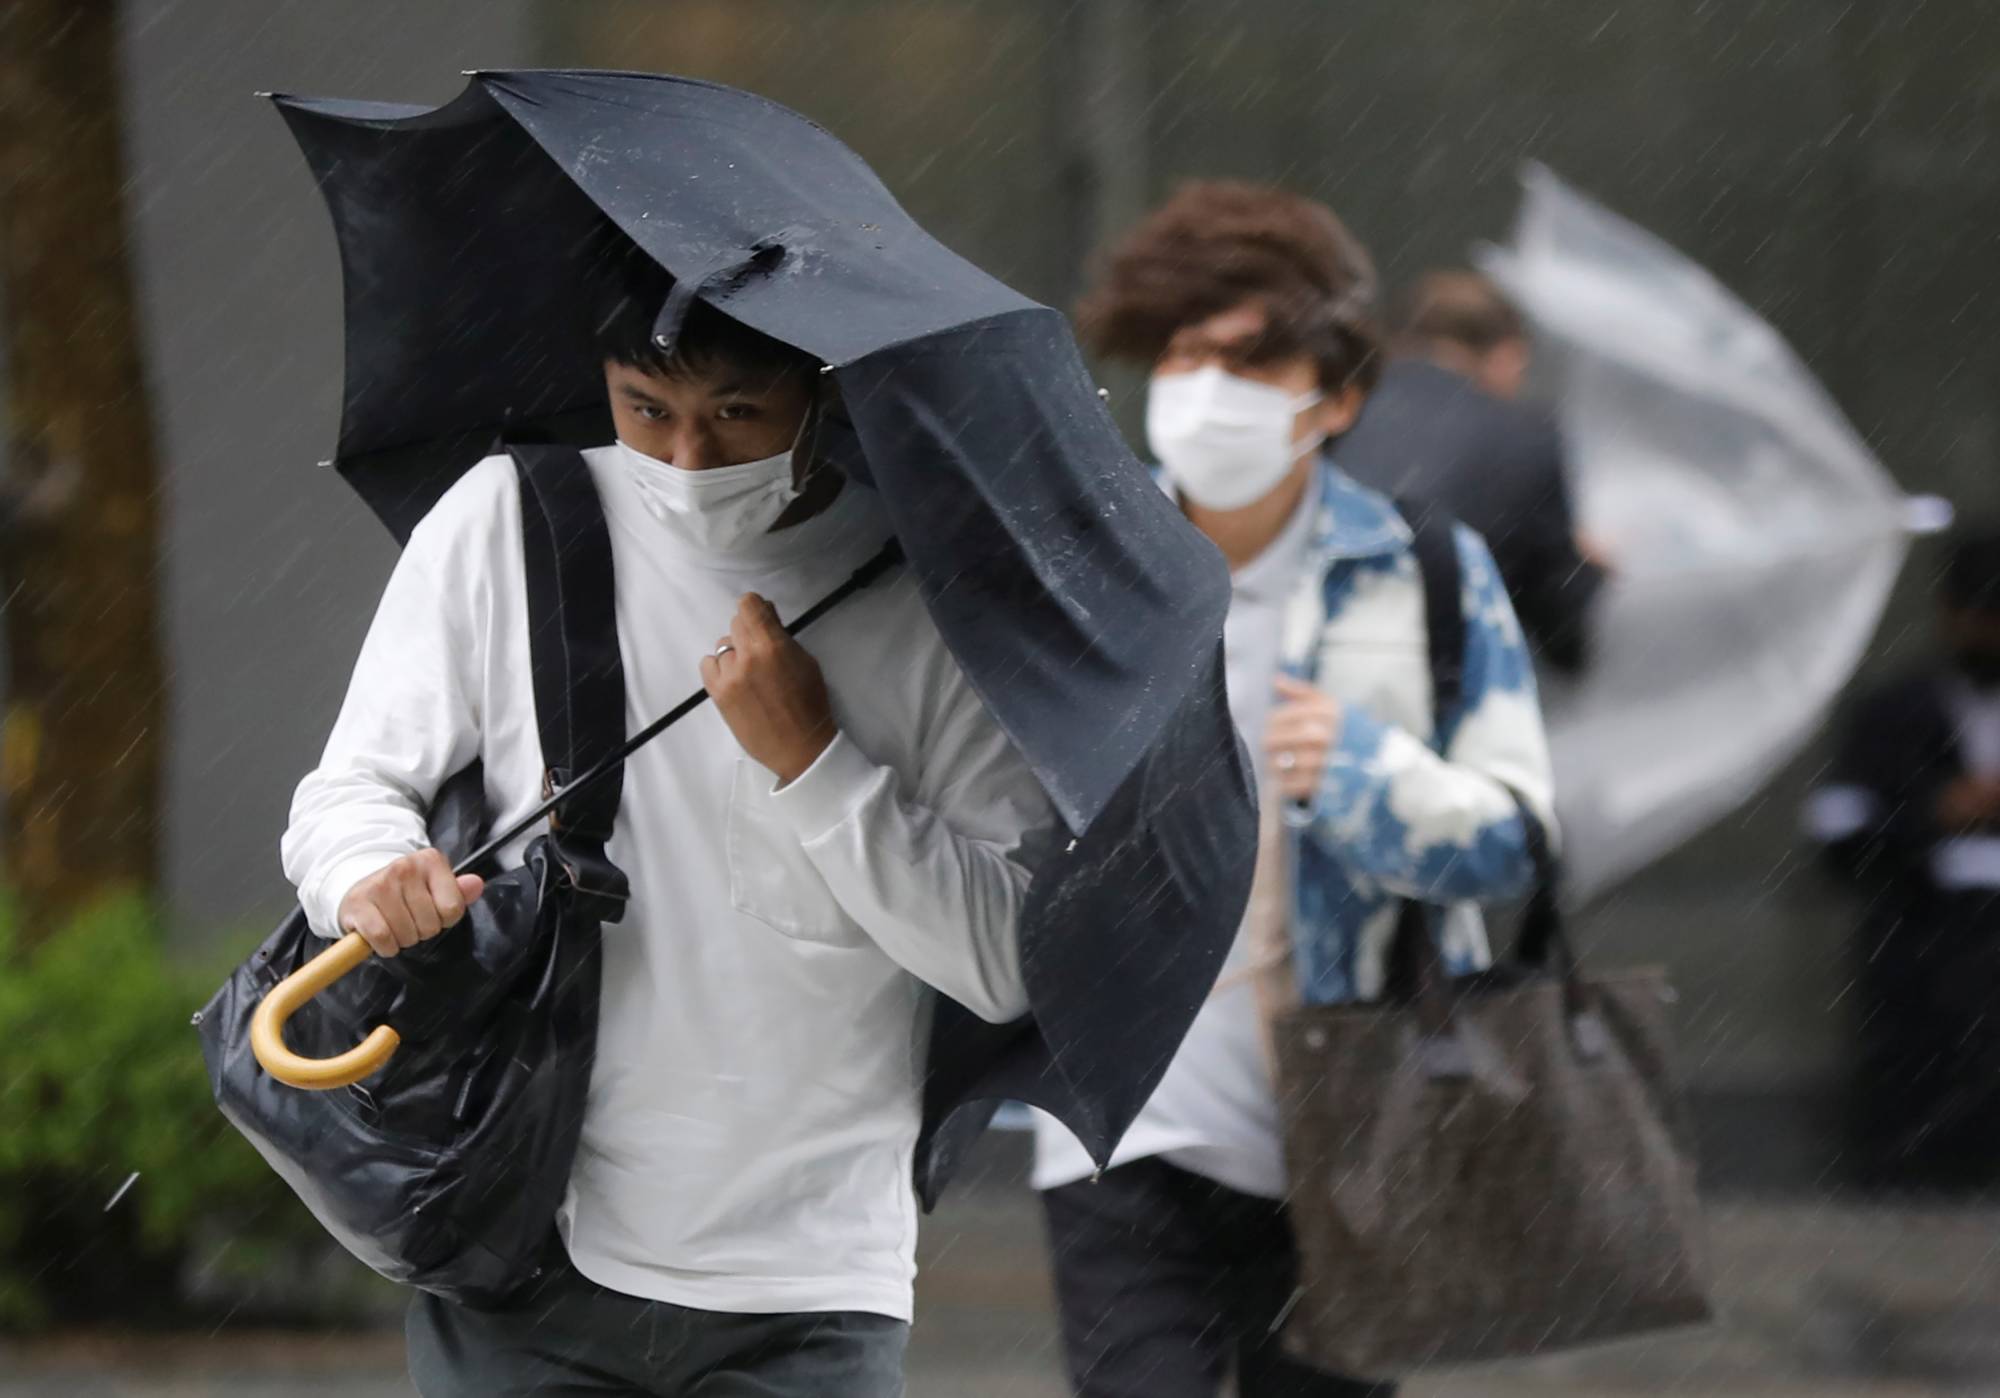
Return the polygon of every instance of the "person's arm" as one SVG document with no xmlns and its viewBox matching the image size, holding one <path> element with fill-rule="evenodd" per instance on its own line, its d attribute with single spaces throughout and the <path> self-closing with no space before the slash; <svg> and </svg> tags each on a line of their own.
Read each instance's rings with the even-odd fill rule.
<svg viewBox="0 0 2000 1398">
<path fill-rule="evenodd" d="M 1032 830 L 1053 820 L 1040 788 L 984 710 L 960 717 L 941 757 L 959 771 L 958 780 L 929 803 L 901 793 L 895 771 L 877 764 L 848 737 L 836 737 L 809 772 L 777 794 L 777 803 L 842 908 L 893 961 L 989 1022 L 1005 1023 L 1027 1012 L 1028 1000 L 1019 960 L 1018 925 L 1031 877 L 1022 849 Z"/>
<path fill-rule="evenodd" d="M 1437 902 L 1507 898 L 1527 891 L 1536 873 L 1515 792 L 1542 821 L 1554 842 L 1553 780 L 1532 668 L 1518 625 L 1488 551 L 1477 535 L 1462 527 L 1457 531 L 1465 610 L 1464 701 L 1442 756 L 1422 739 L 1357 707 L 1342 707 L 1338 732 L 1319 784 L 1309 835 L 1356 875 L 1402 896 Z"/>
<path fill-rule="evenodd" d="M 732 627 L 733 653 L 704 663 L 704 678 L 745 751 L 778 777 L 774 801 L 844 912 L 898 965 L 985 1020 L 1000 1024 L 1024 1015 L 1029 1007 L 1019 959 L 1018 926 L 1031 875 L 1025 848 L 1057 822 L 1042 787 L 977 697 L 935 633 L 911 643 L 933 648 L 910 679 L 927 697 L 923 771 L 903 779 L 833 727 L 815 661 L 781 630 L 766 604 L 751 598 Z"/>
<path fill-rule="evenodd" d="M 457 920 L 464 898 L 477 896 L 476 883 L 451 880 L 440 856 L 430 857 L 427 812 L 440 784 L 478 755 L 481 733 L 471 675 L 477 672 L 464 589 L 447 587 L 431 530 L 420 527 L 396 565 L 357 661 L 346 697 L 318 767 L 297 788 L 282 845 L 283 865 L 315 932 L 327 938 L 343 934 L 342 901 L 363 882 L 373 878 L 395 914 L 412 898 L 420 905 L 408 914 L 385 919 L 357 906 L 349 917 L 381 952 L 422 938 L 396 936 L 396 930 L 429 935 Z"/>
</svg>

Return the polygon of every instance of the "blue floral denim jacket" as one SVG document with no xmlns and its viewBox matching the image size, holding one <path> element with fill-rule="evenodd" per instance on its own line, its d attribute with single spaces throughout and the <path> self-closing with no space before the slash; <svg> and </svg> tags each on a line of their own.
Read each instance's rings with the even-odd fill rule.
<svg viewBox="0 0 2000 1398">
<path fill-rule="evenodd" d="M 1292 942 L 1297 983 L 1305 1003 L 1327 1003 L 1379 995 L 1386 952 L 1402 900 L 1413 898 L 1441 906 L 1433 921 L 1449 972 L 1477 970 L 1491 959 L 1477 903 L 1519 895 L 1530 886 L 1534 872 L 1515 792 L 1554 834 L 1550 762 L 1531 665 L 1518 624 L 1486 544 L 1469 528 L 1456 527 L 1466 626 L 1463 695 L 1453 712 L 1433 717 L 1423 592 L 1408 526 L 1389 499 L 1359 485 L 1328 461 L 1319 475 L 1317 512 L 1300 583 L 1284 608 L 1283 668 L 1339 700 L 1343 722 L 1315 801 L 1288 820 Z"/>
</svg>

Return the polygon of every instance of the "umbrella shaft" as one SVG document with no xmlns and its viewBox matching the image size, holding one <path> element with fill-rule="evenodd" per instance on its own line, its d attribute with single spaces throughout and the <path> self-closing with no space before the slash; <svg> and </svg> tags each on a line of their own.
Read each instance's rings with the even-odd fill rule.
<svg viewBox="0 0 2000 1398">
<path fill-rule="evenodd" d="M 696 691 L 624 743 L 620 748 L 546 800 L 455 866 L 454 874 L 469 874 L 495 857 L 504 847 L 547 816 L 566 799 L 603 779 L 637 750 L 710 699 L 707 691 Z M 853 594 L 867 587 L 903 559 L 900 542 L 893 539 L 842 583 L 785 627 L 788 634 L 797 636 Z"/>
</svg>

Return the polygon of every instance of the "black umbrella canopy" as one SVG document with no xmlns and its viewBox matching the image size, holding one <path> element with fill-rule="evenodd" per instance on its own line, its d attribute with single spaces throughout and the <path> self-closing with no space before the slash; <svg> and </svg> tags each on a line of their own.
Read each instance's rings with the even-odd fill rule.
<svg viewBox="0 0 2000 1398">
<path fill-rule="evenodd" d="M 601 443 L 611 438 L 600 369 L 584 332 L 578 273 L 587 244 L 607 216 L 677 279 L 657 332 L 670 340 L 691 295 L 831 365 L 898 534 L 927 588 L 947 640 L 1076 829 L 1096 816 L 1198 673 L 1227 605 L 1221 564 L 1149 482 L 1099 403 L 1062 316 L 1015 293 L 927 235 L 856 155 L 819 126 L 763 98 L 715 84 L 652 75 L 534 71 L 478 74 L 459 98 L 438 109 L 278 97 L 334 214 L 346 278 L 347 384 L 337 462 L 400 538 L 505 429 L 533 429 Z M 1094 699 L 1104 681 L 1122 692 L 1116 717 Z"/>
<path fill-rule="evenodd" d="M 278 97 L 332 212 L 344 270 L 348 377 L 337 459 L 343 473 L 399 537 L 506 431 L 535 431 L 589 444 L 612 438 L 601 373 L 581 315 L 584 255 L 608 219 L 675 279 L 654 331 L 669 346 L 694 297 L 821 360 L 835 376 L 858 440 L 842 464 L 877 487 L 939 629 L 976 689 L 1042 781 L 1075 838 L 1038 880 L 1022 935 L 1035 1024 L 986 1045 L 958 1097 L 992 1093 L 991 1062 L 1013 1061 L 1005 1091 L 1057 1109 L 1101 1156 L 1146 1098 L 1210 984 L 1246 898 L 1256 825 L 1246 770 L 1224 706 L 1219 645 L 1228 599 L 1227 570 L 1132 457 L 1098 397 L 1063 317 L 1009 289 L 928 236 L 854 153 L 809 120 L 755 95 L 700 81 L 640 74 L 522 70 L 474 74 L 462 96 L 437 109 Z"/>
</svg>

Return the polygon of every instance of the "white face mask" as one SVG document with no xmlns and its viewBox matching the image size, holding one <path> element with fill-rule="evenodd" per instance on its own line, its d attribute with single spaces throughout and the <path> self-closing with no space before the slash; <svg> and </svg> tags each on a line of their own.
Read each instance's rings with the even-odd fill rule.
<svg viewBox="0 0 2000 1398">
<path fill-rule="evenodd" d="M 1219 367 L 1209 366 L 1191 372 L 1156 375 L 1149 384 L 1146 421 L 1148 443 L 1174 485 L 1189 501 L 1212 510 L 1232 510 L 1246 507 L 1273 491 L 1301 457 L 1325 440 L 1323 431 L 1294 442 L 1295 416 L 1323 399 L 1319 392 L 1293 398 L 1282 389 L 1229 374 Z"/>
<path fill-rule="evenodd" d="M 727 553 L 767 531 L 801 491 L 794 482 L 793 449 L 755 461 L 703 470 L 684 470 L 645 454 L 621 440 L 618 445 L 626 458 L 642 498 L 655 517 L 673 528 L 698 550 Z"/>
</svg>

